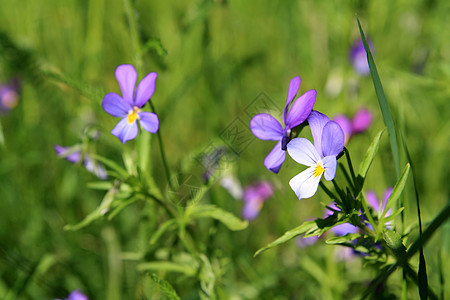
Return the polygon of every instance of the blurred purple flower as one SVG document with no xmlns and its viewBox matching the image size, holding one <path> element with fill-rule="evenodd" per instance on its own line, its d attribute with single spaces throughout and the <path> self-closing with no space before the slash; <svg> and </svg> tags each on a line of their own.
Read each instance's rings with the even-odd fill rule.
<svg viewBox="0 0 450 300">
<path fill-rule="evenodd" d="M 350 59 L 356 72 L 364 76 L 368 75 L 370 72 L 370 70 L 367 59 L 367 54 L 365 50 L 364 45 L 361 39 L 358 39 L 353 45 L 350 51 Z M 373 52 L 372 43 L 368 40 L 369 47 L 371 51 L 372 52 Z"/>
<path fill-rule="evenodd" d="M 359 230 L 359 228 L 349 223 L 344 223 L 335 226 L 331 229 L 333 233 L 339 236 L 343 236 L 349 233 L 357 233 Z M 334 212 L 331 210 L 327 209 L 325 212 L 324 217 L 325 218 L 332 215 Z M 340 210 L 334 202 L 329 205 L 328 206 L 333 209 L 340 211 Z"/>
<path fill-rule="evenodd" d="M 12 109 L 17 106 L 19 99 L 19 84 L 17 80 L 13 80 L 8 84 L 0 84 L 0 114 L 6 114 Z"/>
<path fill-rule="evenodd" d="M 372 122 L 373 118 L 371 111 L 365 108 L 362 108 L 357 111 L 352 120 L 351 120 L 346 116 L 342 114 L 334 116 L 333 120 L 340 126 L 344 133 L 345 139 L 345 145 L 353 135 L 366 131 L 370 126 Z"/>
<path fill-rule="evenodd" d="M 289 142 L 287 146 L 287 150 L 289 154 L 296 162 L 309 167 L 305 170 L 291 179 L 289 183 L 299 200 L 312 197 L 316 192 L 323 173 L 325 173 L 325 179 L 329 181 L 335 177 L 337 163 L 336 156 L 344 149 L 344 134 L 341 128 L 336 122 L 332 121 L 325 115 L 316 111 L 312 111 L 308 118 L 309 123 L 314 141 L 314 146 L 308 139 L 302 138 L 296 138 Z"/>
<path fill-rule="evenodd" d="M 54 145 L 54 149 L 57 155 L 58 156 L 65 159 L 70 162 L 75 164 L 81 162 L 83 159 L 83 164 L 88 171 L 103 180 L 107 179 L 107 175 L 105 167 L 101 164 L 94 160 L 88 155 L 83 156 L 80 150 L 76 147 L 65 147 L 58 145 Z"/>
<path fill-rule="evenodd" d="M 274 189 L 272 184 L 268 181 L 261 181 L 249 186 L 244 189 L 243 200 L 244 200 L 244 204 L 242 212 L 243 219 L 251 220 L 257 217 L 262 207 L 264 202 L 273 195 Z"/>
<path fill-rule="evenodd" d="M 382 203 L 379 201 L 374 191 L 370 190 L 366 192 L 366 197 L 368 202 L 370 206 L 374 209 L 375 213 L 378 213 L 381 208 L 382 213 L 385 209 L 388 200 L 394 188 L 390 187 L 385 190 L 383 197 Z M 390 216 L 392 211 L 392 209 L 390 209 L 386 212 L 386 216 Z M 391 225 L 391 222 L 388 222 L 387 225 Z"/>
<path fill-rule="evenodd" d="M 258 138 L 262 140 L 273 140 L 278 142 L 265 159 L 264 162 L 265 167 L 270 171 L 274 173 L 278 173 L 286 157 L 286 146 L 290 139 L 291 135 L 291 130 L 305 121 L 311 112 L 315 102 L 316 96 L 316 90 L 310 90 L 298 97 L 289 109 L 290 104 L 297 94 L 301 81 L 300 77 L 297 76 L 292 79 L 290 83 L 285 107 L 283 113 L 283 121 L 284 127 L 271 115 L 264 113 L 254 116 L 250 122 L 250 127 L 253 134 Z"/>
<path fill-rule="evenodd" d="M 89 300 L 87 296 L 82 293 L 82 292 L 78 290 L 74 290 L 69 294 L 67 298 L 63 298 L 63 300 Z M 60 299 L 56 299 L 54 300 L 58 300 Z"/>
<path fill-rule="evenodd" d="M 137 79 L 137 73 L 135 69 L 132 65 L 119 65 L 115 71 L 115 75 L 120 87 L 123 97 L 115 93 L 108 93 L 104 98 L 102 104 L 103 109 L 108 113 L 113 116 L 122 118 L 111 132 L 114 135 L 123 143 L 136 137 L 138 133 L 138 126 L 136 120 L 139 120 L 143 129 L 152 133 L 157 133 L 159 126 L 158 116 L 154 113 L 141 111 L 141 108 L 146 104 L 153 94 L 155 89 L 155 82 L 157 77 L 157 73 L 151 72 L 140 81 L 135 92 L 135 87 Z"/>
</svg>

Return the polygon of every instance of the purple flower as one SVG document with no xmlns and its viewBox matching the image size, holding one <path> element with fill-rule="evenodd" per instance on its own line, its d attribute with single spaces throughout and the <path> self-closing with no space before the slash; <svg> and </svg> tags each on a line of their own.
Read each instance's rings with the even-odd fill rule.
<svg viewBox="0 0 450 300">
<path fill-rule="evenodd" d="M 18 89 L 18 84 L 14 84 L 14 82 L 9 83 L 11 84 L 4 84 L 0 85 L 0 114 L 4 114 L 8 112 L 12 109 L 17 106 L 19 98 Z"/>
<path fill-rule="evenodd" d="M 266 181 L 261 181 L 249 186 L 244 189 L 243 199 L 245 203 L 242 211 L 242 215 L 244 219 L 251 220 L 257 217 L 263 205 L 264 201 L 271 197 L 273 194 L 273 186 L 270 182 Z"/>
<path fill-rule="evenodd" d="M 341 114 L 334 117 L 332 120 L 339 124 L 344 133 L 345 139 L 345 145 L 353 135 L 364 132 L 370 127 L 373 118 L 372 114 L 369 110 L 365 108 L 360 108 L 354 116 L 351 121 L 347 116 Z"/>
<path fill-rule="evenodd" d="M 74 290 L 69 294 L 67 298 L 63 298 L 63 299 L 68 300 L 89 300 L 87 296 L 82 293 L 82 292 L 78 290 Z M 57 300 L 59 299 L 54 299 Z"/>
<path fill-rule="evenodd" d="M 137 77 L 137 73 L 135 69 L 132 65 L 119 65 L 115 71 L 115 75 L 121 89 L 123 97 L 115 93 L 110 93 L 105 96 L 102 103 L 103 109 L 108 113 L 113 116 L 122 118 L 111 132 L 114 135 L 123 143 L 136 137 L 138 133 L 138 126 L 136 121 L 139 120 L 143 129 L 152 133 L 157 133 L 159 126 L 159 121 L 156 114 L 142 111 L 141 108 L 146 104 L 153 94 L 155 89 L 155 81 L 158 73 L 151 72 L 140 81 L 135 92 L 135 88 Z"/>
<path fill-rule="evenodd" d="M 83 164 L 88 171 L 103 180 L 107 179 L 107 175 L 105 167 L 96 161 L 92 159 L 89 155 L 82 155 L 81 151 L 79 150 L 77 146 L 69 147 L 65 147 L 58 145 L 54 145 L 54 149 L 57 155 L 58 156 L 65 159 L 70 162 L 75 164 L 81 162 L 83 159 Z"/>
<path fill-rule="evenodd" d="M 312 236 L 310 237 L 298 237 L 296 241 L 298 246 L 301 248 L 305 248 L 310 246 L 316 243 L 319 239 L 319 237 L 317 236 Z"/>
<path fill-rule="evenodd" d="M 328 117 L 321 113 L 316 111 L 312 111 L 308 119 L 314 141 L 314 146 L 308 139 L 302 138 L 296 138 L 289 142 L 287 146 L 287 150 L 290 156 L 297 162 L 310 167 L 305 170 L 291 179 L 289 183 L 291 187 L 299 199 L 308 198 L 312 197 L 316 193 L 322 173 L 325 173 L 325 179 L 329 181 L 335 177 L 337 163 L 336 156 L 344 149 L 344 134 L 340 126 L 335 121 L 330 121 Z"/>
<path fill-rule="evenodd" d="M 265 159 L 264 164 L 268 170 L 274 173 L 278 173 L 286 157 L 286 146 L 290 139 L 291 135 L 291 130 L 305 121 L 311 112 L 315 102 L 316 96 L 316 90 L 310 90 L 305 93 L 295 100 L 290 109 L 289 106 L 299 90 L 301 79 L 297 76 L 292 79 L 290 83 L 287 98 L 286 105 L 283 112 L 283 121 L 284 127 L 271 115 L 264 113 L 254 116 L 250 122 L 250 127 L 253 134 L 258 138 L 262 140 L 273 140 L 278 142 Z"/>
<path fill-rule="evenodd" d="M 370 72 L 370 70 L 367 59 L 367 54 L 365 50 L 364 45 L 361 39 L 358 39 L 353 45 L 350 51 L 350 59 L 356 72 L 364 76 L 368 75 Z M 368 41 L 371 52 L 373 52 L 372 47 L 372 42 Z"/>
</svg>

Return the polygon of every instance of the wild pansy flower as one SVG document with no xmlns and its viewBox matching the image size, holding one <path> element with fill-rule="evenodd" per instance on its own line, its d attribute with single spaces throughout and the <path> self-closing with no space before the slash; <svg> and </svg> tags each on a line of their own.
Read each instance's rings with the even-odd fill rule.
<svg viewBox="0 0 450 300">
<path fill-rule="evenodd" d="M 350 51 L 350 59 L 355 70 L 361 75 L 365 76 L 369 74 L 370 70 L 367 59 L 367 54 L 362 40 L 358 39 L 353 45 Z M 372 43 L 368 40 L 369 47 L 371 51 L 372 52 L 373 52 L 372 47 Z"/>
<path fill-rule="evenodd" d="M 314 142 L 314 146 L 308 139 L 302 138 L 296 138 L 290 141 L 287 146 L 287 150 L 290 156 L 297 162 L 310 167 L 305 170 L 291 179 L 289 183 L 292 189 L 300 200 L 304 198 L 311 198 L 316 192 L 323 173 L 327 182 L 335 178 L 337 162 L 336 157 L 344 148 L 344 133 L 339 125 L 320 112 L 312 111 L 308 118 L 308 122 L 310 127 Z"/>
<path fill-rule="evenodd" d="M 360 108 L 356 113 L 351 120 L 346 116 L 342 114 L 340 115 L 336 115 L 333 119 L 333 121 L 337 122 L 340 126 L 344 133 L 345 139 L 345 145 L 353 135 L 366 131 L 370 126 L 372 122 L 373 118 L 371 111 L 365 108 Z"/>
<path fill-rule="evenodd" d="M 243 199 L 244 201 L 244 205 L 242 210 L 242 214 L 243 218 L 247 220 L 251 220 L 255 219 L 258 215 L 262 207 L 264 202 L 272 196 L 274 191 L 273 185 L 268 181 L 261 181 L 249 186 L 244 189 Z"/>
<path fill-rule="evenodd" d="M 88 154 L 83 156 L 81 150 L 77 146 L 69 147 L 65 147 L 58 145 L 54 145 L 54 149 L 56 153 L 59 157 L 63 158 L 72 163 L 76 164 L 82 161 L 85 168 L 91 173 L 104 180 L 107 179 L 107 175 L 105 167 L 96 161 L 92 159 Z"/>
<path fill-rule="evenodd" d="M 299 90 L 301 79 L 297 76 L 292 79 L 290 83 L 285 107 L 283 113 L 283 121 L 284 127 L 272 116 L 266 113 L 259 114 L 253 117 L 250 123 L 250 127 L 253 134 L 258 138 L 262 140 L 273 140 L 278 142 L 265 159 L 264 164 L 268 170 L 274 173 L 278 173 L 286 157 L 286 146 L 291 137 L 291 130 L 304 122 L 311 112 L 315 102 L 316 96 L 316 90 L 309 90 L 294 101 L 289 110 L 289 106 Z"/>
<path fill-rule="evenodd" d="M 11 83 L 9 84 L 1 84 L 0 87 L 0 114 L 5 114 L 15 107 L 17 106 L 19 98 L 19 92 L 18 94 L 19 87 L 19 83 L 16 81 L 11 81 Z"/>
<path fill-rule="evenodd" d="M 155 89 L 155 82 L 157 77 L 157 73 L 151 72 L 140 81 L 135 92 L 135 87 L 137 79 L 137 73 L 135 69 L 132 65 L 119 65 L 115 71 L 115 75 L 122 92 L 122 97 L 115 93 L 108 93 L 104 98 L 102 104 L 103 109 L 108 113 L 113 116 L 122 118 L 111 132 L 114 135 L 123 143 L 136 137 L 138 133 L 138 128 L 137 121 L 138 119 L 143 129 L 152 133 L 157 133 L 159 126 L 158 116 L 154 113 L 141 111 L 142 107 L 146 104 L 153 94 Z"/>
</svg>

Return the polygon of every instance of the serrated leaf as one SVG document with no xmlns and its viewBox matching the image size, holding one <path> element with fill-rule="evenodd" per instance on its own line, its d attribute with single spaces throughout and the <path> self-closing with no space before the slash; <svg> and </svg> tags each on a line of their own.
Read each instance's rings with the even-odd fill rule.
<svg viewBox="0 0 450 300">
<path fill-rule="evenodd" d="M 174 219 L 170 219 L 159 226 L 158 230 L 153 234 L 149 242 L 152 245 L 156 243 L 159 239 L 166 231 L 176 229 L 177 226 L 175 221 Z"/>
<path fill-rule="evenodd" d="M 181 264 L 169 261 L 156 261 L 154 262 L 150 262 L 138 264 L 137 267 L 138 271 L 164 271 L 169 272 L 182 273 L 188 276 L 194 276 L 198 270 L 190 265 L 185 264 Z"/>
<path fill-rule="evenodd" d="M 339 244 L 348 242 L 364 236 L 364 235 L 356 233 L 349 233 L 343 236 L 339 236 L 330 238 L 325 241 L 326 244 Z"/>
<path fill-rule="evenodd" d="M 226 211 L 213 205 L 193 205 L 188 207 L 186 213 L 186 217 L 190 219 L 205 218 L 210 218 L 215 219 L 219 221 L 225 225 L 229 229 L 233 231 L 237 231 L 245 229 L 248 225 L 248 221 L 241 220 L 229 212 Z"/>
<path fill-rule="evenodd" d="M 358 174 L 358 182 L 359 192 L 362 188 L 362 186 L 370 166 L 373 161 L 373 160 L 378 149 L 380 140 L 383 133 L 385 129 L 383 129 L 376 135 L 369 146 L 363 159 L 361 163 L 360 164 Z"/>
<path fill-rule="evenodd" d="M 382 215 L 386 215 L 387 211 L 391 208 L 400 197 L 401 194 L 404 188 L 409 174 L 410 169 L 410 165 L 408 162 L 405 167 L 400 177 L 395 185 L 389 198 L 388 199 Z"/>
<path fill-rule="evenodd" d="M 170 300 L 180 300 L 180 299 L 175 290 L 170 283 L 164 280 L 159 278 L 156 274 L 150 274 L 151 279 L 159 286 L 162 293 Z"/>
</svg>

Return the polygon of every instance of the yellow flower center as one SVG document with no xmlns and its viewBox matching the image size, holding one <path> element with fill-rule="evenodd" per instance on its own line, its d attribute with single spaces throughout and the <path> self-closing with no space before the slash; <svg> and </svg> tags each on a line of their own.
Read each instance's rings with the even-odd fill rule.
<svg viewBox="0 0 450 300">
<path fill-rule="evenodd" d="M 324 171 L 324 168 L 322 162 L 318 162 L 316 166 L 313 173 L 314 176 L 317 177 L 321 176 Z"/>
<path fill-rule="evenodd" d="M 128 112 L 128 123 L 131 124 L 135 122 L 137 118 L 138 119 L 139 119 L 139 115 L 137 114 L 141 111 L 140 110 L 138 107 L 134 106 L 133 109 Z"/>
</svg>

